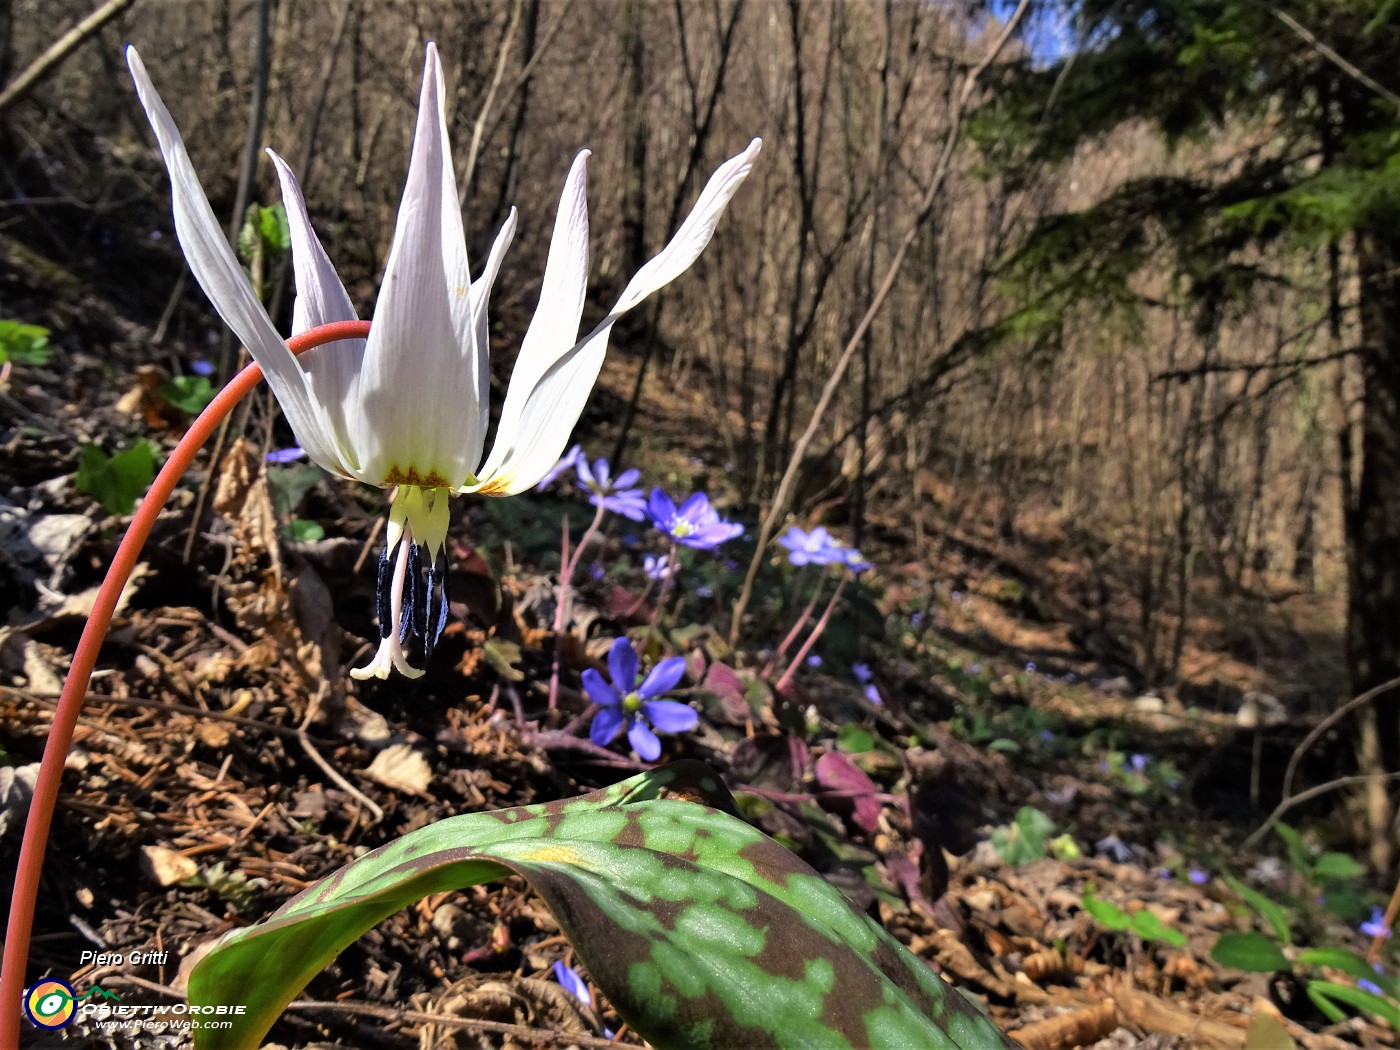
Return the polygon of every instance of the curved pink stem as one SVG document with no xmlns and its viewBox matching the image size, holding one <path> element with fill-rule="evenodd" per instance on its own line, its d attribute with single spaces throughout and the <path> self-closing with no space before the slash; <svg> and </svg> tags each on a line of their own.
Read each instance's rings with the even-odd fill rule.
<svg viewBox="0 0 1400 1050">
<path fill-rule="evenodd" d="M 250 364 L 224 386 L 193 423 L 172 452 L 136 510 L 103 581 L 79 641 L 51 723 L 25 827 L 12 894 L 0 978 L 0 1047 L 19 1046 L 21 1002 L 33 919 L 44 855 L 65 762 L 93 669 L 120 596 L 161 510 L 193 459 L 228 413 L 263 378 L 259 366 Z M 336 340 L 367 337 L 371 323 L 366 321 L 342 321 L 314 328 L 288 339 L 288 346 L 295 354 Z"/>
</svg>

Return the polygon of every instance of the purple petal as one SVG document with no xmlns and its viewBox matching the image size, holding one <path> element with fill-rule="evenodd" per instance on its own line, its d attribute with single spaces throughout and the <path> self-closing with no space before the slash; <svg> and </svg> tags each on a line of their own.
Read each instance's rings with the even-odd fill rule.
<svg viewBox="0 0 1400 1050">
<path fill-rule="evenodd" d="M 580 455 L 577 464 L 577 474 L 579 481 L 583 486 L 592 489 L 595 485 L 595 477 L 586 456 Z"/>
<path fill-rule="evenodd" d="M 589 502 L 596 506 L 601 506 L 605 509 L 628 518 L 633 521 L 642 522 L 647 516 L 647 505 L 640 491 L 635 489 L 613 493 L 607 496 L 596 494 L 590 496 Z"/>
<path fill-rule="evenodd" d="M 806 549 L 808 544 L 808 536 L 803 530 L 796 526 L 792 526 L 785 534 L 777 540 L 780 545 L 795 553 Z"/>
<path fill-rule="evenodd" d="M 659 739 L 651 729 L 640 719 L 634 719 L 628 731 L 628 739 L 637 755 L 645 761 L 654 762 L 661 754 L 661 745 Z"/>
<path fill-rule="evenodd" d="M 656 700 L 643 703 L 641 709 L 644 716 L 657 730 L 670 734 L 682 733 L 694 729 L 698 723 L 698 713 L 688 705 L 674 701 Z"/>
<path fill-rule="evenodd" d="M 626 471 L 617 478 L 613 483 L 613 487 L 619 490 L 628 488 L 634 485 L 640 478 L 641 474 L 639 468 L 633 468 Z"/>
<path fill-rule="evenodd" d="M 207 377 L 213 375 L 216 367 L 210 362 L 203 359 L 196 359 L 190 363 L 190 371 L 199 376 Z"/>
<path fill-rule="evenodd" d="M 679 517 L 693 524 L 699 524 L 711 510 L 707 495 L 703 492 L 696 492 L 686 499 L 679 509 L 678 513 Z"/>
<path fill-rule="evenodd" d="M 298 445 L 282 449 L 269 451 L 266 455 L 266 462 L 274 464 L 285 464 L 297 461 L 307 456 L 306 452 Z"/>
<path fill-rule="evenodd" d="M 592 668 L 584 669 L 581 677 L 584 688 L 590 699 L 601 707 L 616 707 L 620 705 L 622 699 L 613 686 L 604 679 L 601 674 Z"/>
<path fill-rule="evenodd" d="M 614 740 L 620 731 L 626 718 L 620 706 L 607 706 L 599 709 L 592 722 L 590 730 L 590 739 L 596 745 L 602 747 L 606 746 Z"/>
<path fill-rule="evenodd" d="M 675 503 L 665 491 L 659 488 L 654 488 L 648 499 L 648 509 L 654 525 L 660 530 L 669 532 L 671 524 L 677 513 Z"/>
<path fill-rule="evenodd" d="M 661 696 L 675 688 L 683 677 L 686 669 L 686 663 L 683 657 L 677 656 L 663 660 L 650 670 L 638 691 L 640 697 L 647 699 Z"/>
<path fill-rule="evenodd" d="M 587 1005 L 591 1005 L 591 995 L 586 984 L 578 973 L 560 961 L 555 961 L 552 966 L 557 981 L 565 990 Z"/>
<path fill-rule="evenodd" d="M 625 637 L 620 637 L 613 643 L 608 656 L 608 664 L 614 685 L 619 692 L 625 695 L 633 690 L 636 685 L 639 663 L 637 654 L 631 642 Z"/>
</svg>

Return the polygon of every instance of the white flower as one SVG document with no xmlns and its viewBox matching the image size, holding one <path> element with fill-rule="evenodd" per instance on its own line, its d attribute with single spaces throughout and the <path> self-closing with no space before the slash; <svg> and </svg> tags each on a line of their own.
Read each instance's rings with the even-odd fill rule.
<svg viewBox="0 0 1400 1050">
<path fill-rule="evenodd" d="M 516 229 L 514 208 L 497 236 L 479 278 L 471 280 L 444 110 L 445 89 L 436 47 L 429 43 L 406 185 L 369 338 L 324 345 L 295 357 L 284 343 L 235 257 L 199 183 L 178 132 L 134 48 L 127 50 L 128 63 L 171 177 L 176 230 L 192 272 L 218 312 L 260 365 L 301 446 L 313 461 L 332 473 L 381 487 L 395 486 L 379 583 L 380 649 L 369 665 L 351 672 L 356 677 L 387 677 L 391 667 L 416 678 L 405 644 L 413 633 L 426 660 L 445 622 L 444 557 L 450 495 L 471 492 L 500 497 L 533 487 L 559 459 L 600 370 L 612 326 L 619 318 L 686 270 L 706 246 L 724 209 L 753 165 L 762 143 L 758 139 L 716 171 L 673 240 L 638 272 L 604 320 L 580 341 L 578 332 L 586 291 L 589 234 L 586 200 L 586 149 L 577 156 L 566 179 L 537 308 L 519 351 L 491 451 L 482 465 L 488 422 L 487 304 L 495 277 Z M 300 188 L 286 163 L 272 151 L 290 226 L 296 289 L 293 332 L 356 317 L 352 303 L 310 224 Z"/>
</svg>

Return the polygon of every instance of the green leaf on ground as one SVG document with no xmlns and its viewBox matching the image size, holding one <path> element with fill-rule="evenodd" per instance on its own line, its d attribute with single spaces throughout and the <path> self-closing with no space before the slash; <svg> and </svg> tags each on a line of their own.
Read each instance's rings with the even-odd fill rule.
<svg viewBox="0 0 1400 1050">
<path fill-rule="evenodd" d="M 1219 964 L 1248 972 L 1270 973 L 1291 970 L 1291 964 L 1279 946 L 1272 939 L 1253 931 L 1231 931 L 1222 934 L 1210 953 L 1211 958 Z"/>
<path fill-rule="evenodd" d="M 262 924 L 227 935 L 194 966 L 188 984 L 191 1005 L 242 1003 L 247 1009 L 230 1030 L 196 1032 L 199 1050 L 255 1047 L 287 1003 L 347 946 L 384 918 L 424 897 L 519 873 L 543 897 L 602 992 L 639 1034 L 658 1047 L 904 1047 L 1008 1050 L 1011 1045 L 994 1025 L 872 919 L 851 909 L 840 892 L 801 860 L 733 815 L 733 801 L 715 773 L 697 762 L 677 762 L 576 799 L 454 817 L 420 829 L 359 859 L 296 896 Z"/>
<path fill-rule="evenodd" d="M 158 446 L 146 439 L 139 439 L 128 448 L 110 457 L 95 444 L 82 444 L 79 450 L 79 464 L 74 481 L 79 490 L 97 499 L 108 512 L 115 515 L 124 515 L 130 513 L 137 501 L 149 487 L 155 475 L 160 456 Z"/>
</svg>

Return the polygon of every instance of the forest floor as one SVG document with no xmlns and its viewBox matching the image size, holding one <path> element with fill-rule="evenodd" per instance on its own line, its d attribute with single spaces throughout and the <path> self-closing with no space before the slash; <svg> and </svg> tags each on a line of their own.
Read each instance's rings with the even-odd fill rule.
<svg viewBox="0 0 1400 1050">
<path fill-rule="evenodd" d="M 1309 980 L 1351 978 L 1320 966 L 1252 975 L 1211 960 L 1221 932 L 1271 932 L 1270 913 L 1287 919 L 1294 947 L 1369 948 L 1359 926 L 1389 895 L 1337 858 L 1350 825 L 1334 794 L 1286 815 L 1304 834 L 1292 847 L 1276 832 L 1240 848 L 1278 801 L 1288 758 L 1340 689 L 1336 599 L 1202 597 L 1182 655 L 1183 685 L 1147 693 L 1126 592 L 1048 522 L 1023 522 L 1013 542 L 974 522 L 941 530 L 936 502 L 926 518 L 933 553 L 918 558 L 901 517 L 874 515 L 865 553 L 876 565 L 848 590 L 831 628 L 782 694 L 764 659 L 797 616 L 792 573 L 772 557 L 739 648 L 722 637 L 751 547 L 695 556 L 669 609 L 669 642 L 691 665 L 678 696 L 701 712 L 697 731 L 664 739 L 666 758 L 699 758 L 721 773 L 749 818 L 797 852 L 918 954 L 982 1004 L 1027 1047 L 1396 1047 L 1396 1032 L 1365 1015 L 1330 1021 L 1306 994 Z M 547 712 L 560 514 L 585 523 L 590 508 L 570 492 L 455 504 L 450 627 L 424 679 L 353 684 L 344 672 L 371 652 L 374 570 L 382 496 L 291 467 L 262 471 L 266 440 L 235 443 L 213 478 L 193 472 L 148 544 L 100 660 L 75 739 L 48 853 L 30 969 L 145 1003 L 178 1002 L 183 963 L 202 943 L 251 922 L 357 855 L 444 816 L 572 797 L 645 768 L 616 743 L 607 755 L 555 732 L 585 710 L 577 679 L 623 631 L 644 631 L 653 610 L 640 559 L 661 549 L 642 527 L 618 519 L 588 560 L 567 640 L 559 711 Z M 50 327 L 55 354 L 46 366 L 15 366 L 1 392 L 0 603 L 10 611 L 0 634 L 0 860 L 9 884 L 24 814 L 24 771 L 38 759 L 68 661 L 124 523 L 74 484 L 79 443 L 114 449 L 144 435 L 167 448 L 189 420 L 157 388 L 205 348 L 150 350 L 150 331 L 26 259 L 8 241 L 0 265 L 5 316 Z M 434 895 L 382 922 L 314 980 L 271 1033 L 282 1046 L 595 1046 L 620 1020 L 561 991 L 551 964 L 576 961 L 552 916 L 517 878 L 459 893 Z M 681 492 L 702 469 L 665 447 L 713 429 L 679 397 L 651 418 L 644 480 Z M 616 349 L 579 435 L 595 455 L 632 369 Z M 72 1026 L 53 1044 L 175 1046 Z M 82 952 L 165 952 L 163 965 L 82 966 Z M 1296 791 L 1328 778 L 1335 739 L 1301 764 Z M 292 520 L 320 525 L 324 538 L 289 539 Z M 207 514 L 192 535 L 192 513 L 207 482 Z"/>
</svg>

